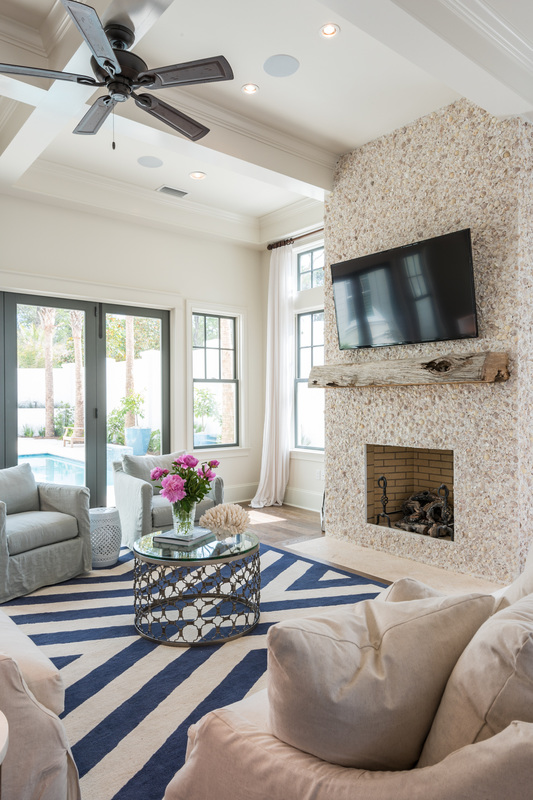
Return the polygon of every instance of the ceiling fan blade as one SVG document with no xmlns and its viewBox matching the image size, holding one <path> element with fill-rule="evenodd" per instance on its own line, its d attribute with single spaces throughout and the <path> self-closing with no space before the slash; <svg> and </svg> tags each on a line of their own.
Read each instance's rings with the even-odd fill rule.
<svg viewBox="0 0 533 800">
<path fill-rule="evenodd" d="M 77 0 L 60 0 L 64 6 L 86 41 L 98 64 L 111 75 L 121 73 L 121 68 L 95 9 Z"/>
<path fill-rule="evenodd" d="M 163 67 L 139 73 L 137 84 L 156 89 L 177 86 L 206 83 L 215 81 L 232 80 L 234 76 L 230 65 L 224 56 L 217 56 Z"/>
<path fill-rule="evenodd" d="M 191 140 L 195 141 L 206 135 L 209 131 L 209 129 L 171 106 L 147 94 L 136 95 L 132 93 L 136 105 L 176 130 Z"/>
<path fill-rule="evenodd" d="M 101 86 L 106 84 L 98 82 L 92 77 L 70 73 L 31 67 L 8 64 L 0 64 L 0 74 L 9 74 L 31 76 L 56 80 L 74 81 L 80 84 L 96 86 Z"/>
<path fill-rule="evenodd" d="M 115 101 L 107 95 L 97 99 L 84 116 L 73 132 L 75 134 L 92 135 L 97 133 L 107 117 L 111 112 L 118 101 Z"/>
</svg>

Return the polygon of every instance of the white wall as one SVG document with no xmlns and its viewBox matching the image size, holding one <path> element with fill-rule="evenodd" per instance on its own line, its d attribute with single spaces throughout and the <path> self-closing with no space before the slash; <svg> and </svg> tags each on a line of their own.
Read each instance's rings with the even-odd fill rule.
<svg viewBox="0 0 533 800">
<path fill-rule="evenodd" d="M 241 315 L 244 328 L 242 403 L 243 438 L 239 449 L 217 451 L 221 464 L 218 472 L 225 480 L 227 501 L 247 500 L 254 495 L 259 477 L 264 404 L 264 329 L 266 293 L 260 253 L 251 248 L 180 235 L 170 231 L 64 208 L 0 196 L 1 246 L 0 255 L 0 290 L 169 309 L 171 313 L 171 443 L 173 449 L 192 448 L 192 434 L 187 422 L 192 412 L 192 399 L 188 387 L 187 309 L 191 307 L 236 309 Z"/>
</svg>

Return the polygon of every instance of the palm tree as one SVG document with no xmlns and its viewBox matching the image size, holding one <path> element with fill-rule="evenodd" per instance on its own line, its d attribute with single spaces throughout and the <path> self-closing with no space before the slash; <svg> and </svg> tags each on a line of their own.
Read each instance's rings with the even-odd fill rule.
<svg viewBox="0 0 533 800">
<path fill-rule="evenodd" d="M 130 396 L 134 394 L 134 374 L 133 370 L 134 364 L 134 316 L 126 316 L 125 323 L 125 393 L 126 397 Z M 125 418 L 125 428 L 135 426 L 135 414 L 131 411 L 127 411 Z"/>
<path fill-rule="evenodd" d="M 49 307 L 39 307 L 39 317 L 44 333 L 44 341 L 43 345 L 45 366 L 45 438 L 53 438 L 55 433 L 54 428 L 54 397 L 53 374 L 53 339 L 55 327 L 55 319 L 56 309 Z"/>
<path fill-rule="evenodd" d="M 82 374 L 83 366 L 82 337 L 84 318 L 84 312 L 81 310 L 70 310 L 70 322 L 72 333 L 74 348 L 75 370 L 75 398 L 74 421 L 74 427 L 84 429 L 84 395 Z"/>
</svg>

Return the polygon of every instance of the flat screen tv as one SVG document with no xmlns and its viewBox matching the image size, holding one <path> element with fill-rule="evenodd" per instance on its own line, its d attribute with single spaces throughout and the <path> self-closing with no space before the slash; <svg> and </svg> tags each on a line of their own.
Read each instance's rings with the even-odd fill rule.
<svg viewBox="0 0 533 800">
<path fill-rule="evenodd" d="M 339 344 L 340 349 L 353 349 L 461 339 L 478 337 L 470 229 L 459 231 L 385 251 L 333 264 L 331 270 Z"/>
</svg>

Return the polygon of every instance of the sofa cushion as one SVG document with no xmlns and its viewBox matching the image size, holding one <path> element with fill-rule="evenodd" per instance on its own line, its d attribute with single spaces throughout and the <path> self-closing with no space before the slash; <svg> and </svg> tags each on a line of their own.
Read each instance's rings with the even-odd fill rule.
<svg viewBox="0 0 533 800">
<path fill-rule="evenodd" d="M 514 723 L 496 737 L 454 753 L 443 762 L 429 769 L 397 772 L 376 772 L 348 769 L 328 763 L 292 747 L 273 736 L 264 720 L 262 691 L 241 701 L 209 713 L 188 729 L 189 740 L 186 763 L 175 775 L 167 787 L 163 800 L 320 800 L 523 800 L 530 797 L 533 780 L 533 727 L 523 723 Z"/>
<path fill-rule="evenodd" d="M 496 610 L 500 610 L 514 603 L 523 597 L 533 593 L 533 545 L 532 543 L 523 570 L 519 577 L 511 584 L 503 590 L 499 590 L 495 593 L 498 599 Z"/>
<path fill-rule="evenodd" d="M 41 547 L 74 538 L 78 536 L 78 526 L 76 518 L 68 514 L 50 511 L 32 511 L 6 516 L 6 530 L 9 555 L 14 556 Z"/>
<path fill-rule="evenodd" d="M 13 621 L 8 615 L 0 610 L 0 652 L 16 661 L 24 680 L 35 697 L 44 706 L 58 715 L 64 711 L 64 687 L 59 671 L 45 654 L 38 647 Z"/>
<path fill-rule="evenodd" d="M 151 481 L 150 474 L 155 467 L 159 467 L 163 469 L 170 469 L 173 463 L 178 457 L 186 452 L 185 449 L 174 453 L 152 456 L 135 456 L 126 454 L 122 456 L 122 462 L 124 473 L 143 480 L 149 483 L 153 489 L 154 495 L 159 495 L 160 489 L 156 488 L 155 483 Z"/>
<path fill-rule="evenodd" d="M 35 511 L 39 509 L 39 500 L 37 487 L 33 473 L 30 464 L 26 462 L 13 467 L 7 468 L 0 470 L 0 498 L 6 505 L 6 512 L 8 515 L 28 511 Z"/>
<path fill-rule="evenodd" d="M 480 628 L 459 659 L 450 677 L 421 756 L 419 767 L 438 763 L 450 753 L 466 745 L 484 740 L 503 730 L 514 720 L 533 723 L 533 593 L 497 613 Z"/>
<path fill-rule="evenodd" d="M 441 597 L 445 594 L 413 578 L 403 578 L 395 581 L 389 586 L 384 589 L 375 599 L 390 602 L 400 602 L 427 598 L 430 597 Z"/>
<path fill-rule="evenodd" d="M 270 723 L 274 734 L 285 742 L 331 763 L 373 770 L 409 769 L 417 762 L 448 678 L 460 654 L 475 632 L 491 613 L 495 600 L 489 595 L 468 595 L 459 597 L 440 597 L 394 603 L 367 601 L 328 614 L 284 621 L 272 627 L 268 634 L 268 689 L 270 704 Z"/>
</svg>

